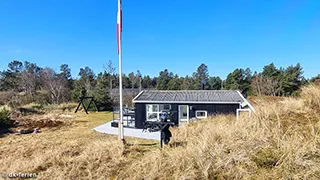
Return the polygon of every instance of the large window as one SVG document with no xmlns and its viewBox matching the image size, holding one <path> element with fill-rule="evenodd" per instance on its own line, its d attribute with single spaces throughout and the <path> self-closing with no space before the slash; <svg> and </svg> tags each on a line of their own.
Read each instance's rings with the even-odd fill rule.
<svg viewBox="0 0 320 180">
<path fill-rule="evenodd" d="M 196 118 L 200 119 L 207 118 L 207 111 L 201 110 L 197 111 L 196 112 Z"/>
<path fill-rule="evenodd" d="M 160 119 L 160 115 L 162 111 L 167 111 L 171 110 L 171 105 L 169 104 L 148 104 L 146 105 L 147 117 L 147 121 L 158 121 Z"/>
</svg>

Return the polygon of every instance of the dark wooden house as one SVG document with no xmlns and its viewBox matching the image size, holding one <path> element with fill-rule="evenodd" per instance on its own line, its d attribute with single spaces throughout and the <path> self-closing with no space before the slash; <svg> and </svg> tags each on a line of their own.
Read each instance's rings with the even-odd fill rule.
<svg viewBox="0 0 320 180">
<path fill-rule="evenodd" d="M 183 90 L 175 91 L 155 90 L 141 91 L 133 100 L 135 107 L 135 128 L 143 128 L 146 121 L 156 121 L 160 119 L 160 116 L 163 111 L 170 111 L 172 115 L 171 120 L 177 125 L 184 122 L 188 122 L 193 119 L 199 119 L 206 118 L 209 116 L 219 114 L 233 114 L 238 116 L 240 111 L 255 111 L 252 106 L 239 91 L 231 90 Z"/>
</svg>

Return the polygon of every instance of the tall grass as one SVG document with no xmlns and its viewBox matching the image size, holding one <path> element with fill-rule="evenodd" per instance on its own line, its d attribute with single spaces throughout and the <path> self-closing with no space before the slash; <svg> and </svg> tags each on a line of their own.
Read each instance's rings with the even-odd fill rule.
<svg viewBox="0 0 320 180">
<path fill-rule="evenodd" d="M 187 127 L 174 130 L 173 141 L 178 142 L 184 142 L 184 146 L 172 148 L 167 147 L 163 150 L 155 150 L 146 154 L 141 160 L 134 161 L 129 167 L 118 175 L 118 179 L 252 179 L 297 179 L 301 178 L 316 179 L 320 178 L 320 120 L 319 115 L 314 107 L 320 106 L 320 102 L 316 100 L 310 101 L 312 99 L 320 98 L 320 90 L 312 86 L 302 89 L 302 99 L 287 98 L 279 102 L 272 102 L 262 103 L 256 106 L 258 112 L 250 118 L 243 118 L 237 121 L 234 117 L 224 116 L 212 117 L 208 120 L 187 125 Z"/>
<path fill-rule="evenodd" d="M 304 100 L 306 105 L 316 110 L 320 111 L 320 86 L 313 85 L 309 85 L 311 86 L 303 87 L 302 90 L 301 96 L 303 100 Z"/>
</svg>

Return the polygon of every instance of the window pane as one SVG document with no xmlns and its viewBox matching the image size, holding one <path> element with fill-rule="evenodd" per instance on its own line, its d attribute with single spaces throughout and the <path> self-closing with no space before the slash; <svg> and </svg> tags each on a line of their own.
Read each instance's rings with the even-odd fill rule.
<svg viewBox="0 0 320 180">
<path fill-rule="evenodd" d="M 147 112 L 152 112 L 152 105 L 147 105 Z"/>
<path fill-rule="evenodd" d="M 152 105 L 152 108 L 153 112 L 158 112 L 159 111 L 158 106 L 159 105 Z"/>
<path fill-rule="evenodd" d="M 147 105 L 147 112 L 158 112 L 158 105 Z"/>
<path fill-rule="evenodd" d="M 160 111 L 165 110 L 171 110 L 171 105 L 169 104 L 161 104 L 160 107 Z"/>
<path fill-rule="evenodd" d="M 148 120 L 158 120 L 158 113 L 148 113 L 147 121 Z"/>
<path fill-rule="evenodd" d="M 196 113 L 196 117 L 206 117 L 207 112 L 205 111 L 197 111 Z"/>
</svg>

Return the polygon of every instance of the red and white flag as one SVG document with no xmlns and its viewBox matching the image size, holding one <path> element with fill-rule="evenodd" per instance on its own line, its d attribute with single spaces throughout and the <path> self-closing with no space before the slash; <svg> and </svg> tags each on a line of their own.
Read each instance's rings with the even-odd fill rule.
<svg viewBox="0 0 320 180">
<path fill-rule="evenodd" d="M 118 54 L 122 53 L 120 52 L 121 50 L 121 41 L 122 25 L 122 5 L 121 0 L 118 0 L 118 6 L 117 21 L 117 40 L 118 50 Z"/>
</svg>

